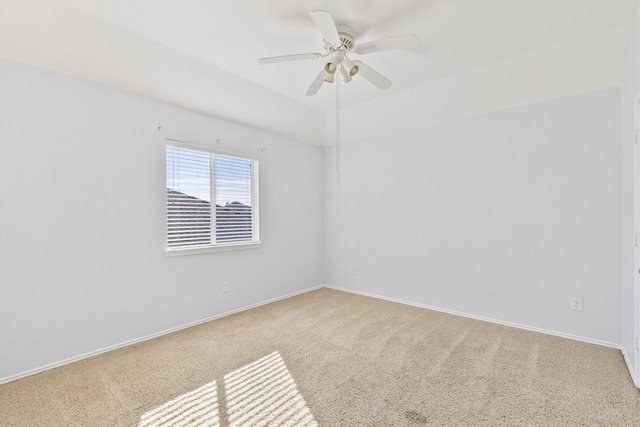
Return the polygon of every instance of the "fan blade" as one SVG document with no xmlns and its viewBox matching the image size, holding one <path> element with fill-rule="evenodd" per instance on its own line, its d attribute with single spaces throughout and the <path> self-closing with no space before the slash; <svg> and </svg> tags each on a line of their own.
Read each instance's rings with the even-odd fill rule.
<svg viewBox="0 0 640 427">
<path fill-rule="evenodd" d="M 353 51 L 358 54 L 365 54 L 382 51 L 389 50 L 411 48 L 417 46 L 419 43 L 419 38 L 414 34 L 403 35 L 389 38 L 381 39 L 365 43 L 354 46 Z"/>
<path fill-rule="evenodd" d="M 315 79 L 307 91 L 305 95 L 307 96 L 311 96 L 317 94 L 322 85 L 324 81 L 324 76 L 325 72 L 323 68 L 320 72 Z"/>
<path fill-rule="evenodd" d="M 370 67 L 360 61 L 355 60 L 357 61 L 353 61 L 359 68 L 357 73 L 377 87 L 382 90 L 389 88 L 393 83 L 388 79 Z"/>
<path fill-rule="evenodd" d="M 329 12 L 317 10 L 319 11 L 315 11 L 309 12 L 310 15 L 315 24 L 318 28 L 322 35 L 324 40 L 329 43 L 336 46 L 341 46 L 341 41 L 337 29 L 331 14 Z"/>
<path fill-rule="evenodd" d="M 272 57 L 260 58 L 258 61 L 260 64 L 265 65 L 282 62 L 311 59 L 315 59 L 323 55 L 319 53 L 304 53 L 302 54 L 297 54 L 278 56 Z"/>
</svg>

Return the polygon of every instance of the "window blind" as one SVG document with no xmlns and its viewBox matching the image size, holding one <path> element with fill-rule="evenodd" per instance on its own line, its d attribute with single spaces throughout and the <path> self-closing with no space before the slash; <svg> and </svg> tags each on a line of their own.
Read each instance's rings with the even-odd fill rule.
<svg viewBox="0 0 640 427">
<path fill-rule="evenodd" d="M 251 241 L 253 233 L 252 219 L 253 215 L 252 208 L 253 204 L 252 183 L 252 160 L 220 155 L 215 155 L 215 187 L 216 223 L 216 242 L 243 241 Z"/>
<path fill-rule="evenodd" d="M 167 215 L 167 249 L 174 249 L 205 246 L 226 245 L 247 242 L 257 242 L 257 172 L 257 161 L 249 159 L 171 146 L 167 146 L 167 183 L 166 187 Z"/>
</svg>

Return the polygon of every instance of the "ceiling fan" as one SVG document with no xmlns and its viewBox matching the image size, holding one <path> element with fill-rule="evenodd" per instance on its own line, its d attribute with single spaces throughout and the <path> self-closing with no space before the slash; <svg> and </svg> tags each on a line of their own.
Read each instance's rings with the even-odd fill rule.
<svg viewBox="0 0 640 427">
<path fill-rule="evenodd" d="M 316 26 L 319 30 L 323 37 L 325 53 L 304 53 L 262 58 L 258 62 L 264 65 L 290 61 L 323 58 L 327 58 L 327 61 L 305 94 L 311 96 L 317 94 L 324 82 L 333 83 L 335 79 L 335 75 L 339 73 L 344 84 L 350 82 L 354 76 L 360 75 L 375 86 L 382 90 L 389 88 L 393 84 L 390 80 L 361 61 L 349 59 L 348 55 L 352 53 L 362 55 L 381 51 L 414 47 L 420 39 L 414 34 L 409 34 L 377 40 L 360 44 L 355 44 L 356 31 L 347 25 L 335 24 L 332 16 L 329 12 L 317 10 L 309 13 Z"/>
</svg>

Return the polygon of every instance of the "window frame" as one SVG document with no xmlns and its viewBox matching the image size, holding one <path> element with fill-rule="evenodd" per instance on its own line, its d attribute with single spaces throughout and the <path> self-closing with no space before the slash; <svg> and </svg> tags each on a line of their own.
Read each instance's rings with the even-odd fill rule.
<svg viewBox="0 0 640 427">
<path fill-rule="evenodd" d="M 164 227 L 165 231 L 164 242 L 164 254 L 168 257 L 241 250 L 258 248 L 262 246 L 259 230 L 259 161 L 257 156 L 223 150 L 202 145 L 167 138 L 164 148 L 164 196 L 165 216 Z M 169 219 L 167 204 L 167 151 L 170 147 L 207 153 L 211 155 L 217 155 L 233 157 L 251 161 L 252 219 L 252 241 L 214 243 L 206 245 L 199 245 L 180 247 L 168 247 L 169 235 L 168 227 Z M 215 224 L 215 200 L 210 201 L 211 210 L 212 236 L 214 231 L 213 224 Z M 211 174 L 210 183 L 213 194 L 215 191 L 215 175 Z"/>
</svg>

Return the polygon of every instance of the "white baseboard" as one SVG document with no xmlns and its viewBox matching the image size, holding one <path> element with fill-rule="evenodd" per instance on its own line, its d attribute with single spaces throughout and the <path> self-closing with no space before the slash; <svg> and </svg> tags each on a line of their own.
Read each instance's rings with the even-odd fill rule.
<svg viewBox="0 0 640 427">
<path fill-rule="evenodd" d="M 633 381 L 633 382 L 636 387 L 636 388 L 640 389 L 640 380 L 639 376 L 633 368 L 633 367 L 624 349 L 625 348 L 621 348 L 622 353 L 626 364 Z"/>
<path fill-rule="evenodd" d="M 110 351 L 162 336 L 217 319 L 264 305 L 309 292 L 325 287 L 331 289 L 389 301 L 445 313 L 493 323 L 570 339 L 617 349 L 621 351 L 628 369 L 635 385 L 640 389 L 640 378 L 636 375 L 628 358 L 622 347 L 618 344 L 608 342 L 525 325 L 484 317 L 428 305 L 413 302 L 355 290 L 327 285 L 326 284 L 309 288 L 230 311 L 176 327 L 103 348 L 46 365 L 1 378 L 0 385 L 22 378 Z"/>
<path fill-rule="evenodd" d="M 417 307 L 445 313 L 483 321 L 497 324 L 546 334 L 555 336 L 598 345 L 617 349 L 621 351 L 621 346 L 618 344 L 600 340 L 539 328 L 506 321 L 456 311 L 442 308 L 384 296 L 350 289 L 332 286 L 324 285 L 324 287 L 332 289 L 360 295 L 384 300 L 388 301 Z"/>
<path fill-rule="evenodd" d="M 148 335 L 110 346 L 59 361 L 12 375 L 6 377 L 0 378 L 0 384 L 4 384 L 25 377 L 94 356 L 110 351 L 138 343 L 165 335 L 217 319 L 254 308 L 298 295 L 316 290 L 325 286 L 320 285 L 278 297 L 230 311 L 172 328 Z"/>
</svg>

